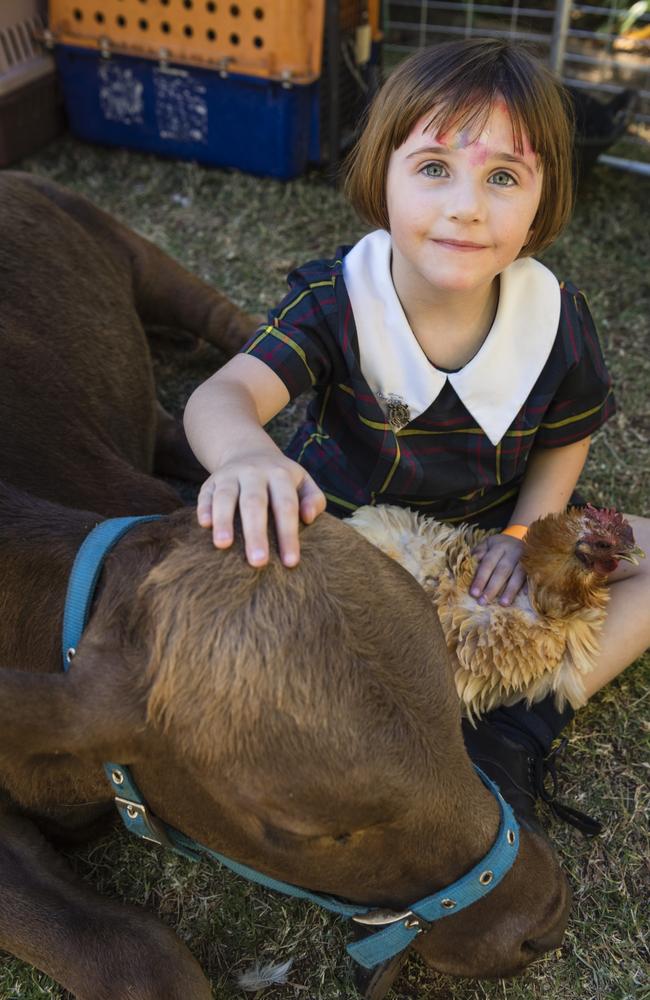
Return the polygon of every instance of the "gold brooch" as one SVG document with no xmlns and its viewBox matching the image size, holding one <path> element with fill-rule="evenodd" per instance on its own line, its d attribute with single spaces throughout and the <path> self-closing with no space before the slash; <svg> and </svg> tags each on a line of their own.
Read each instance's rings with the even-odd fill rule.
<svg viewBox="0 0 650 1000">
<path fill-rule="evenodd" d="M 399 431 L 409 423 L 411 418 L 408 404 L 400 397 L 393 394 L 385 395 L 381 393 L 377 393 L 377 397 L 385 403 L 385 407 L 387 414 L 388 422 L 395 432 Z"/>
</svg>

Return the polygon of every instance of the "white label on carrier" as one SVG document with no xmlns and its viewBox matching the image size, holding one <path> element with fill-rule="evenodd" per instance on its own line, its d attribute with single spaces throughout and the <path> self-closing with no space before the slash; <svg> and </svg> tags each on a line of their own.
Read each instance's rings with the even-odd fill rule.
<svg viewBox="0 0 650 1000">
<path fill-rule="evenodd" d="M 141 124 L 143 120 L 143 85 L 135 76 L 131 69 L 111 60 L 101 62 L 98 68 L 99 84 L 99 98 L 102 111 L 106 120 L 119 122 L 124 125 Z"/>
<path fill-rule="evenodd" d="M 174 141 L 203 143 L 207 142 L 208 132 L 208 106 L 205 97 L 206 87 L 193 78 L 185 71 L 164 69 L 154 71 L 155 106 L 158 129 L 161 138 Z"/>
</svg>

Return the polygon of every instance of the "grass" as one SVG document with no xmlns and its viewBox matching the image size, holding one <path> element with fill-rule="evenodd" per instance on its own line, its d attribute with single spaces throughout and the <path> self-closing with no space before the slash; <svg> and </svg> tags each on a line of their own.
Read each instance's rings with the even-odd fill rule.
<svg viewBox="0 0 650 1000">
<path fill-rule="evenodd" d="M 650 997 L 650 981 L 642 912 L 648 898 L 647 779 L 650 658 L 648 654 L 580 713 L 571 729 L 561 797 L 604 820 L 605 834 L 591 843 L 558 823 L 549 829 L 574 889 L 574 909 L 561 956 L 549 956 L 516 981 L 470 982 L 440 977 L 412 959 L 392 995 L 395 1000 L 636 1000 Z M 282 296 L 288 269 L 306 259 L 331 254 L 338 244 L 355 242 L 365 231 L 333 185 L 317 172 L 287 184 L 114 150 L 94 149 L 63 137 L 24 164 L 25 168 L 48 176 L 88 196 L 130 224 L 249 310 L 262 311 Z M 151 907 L 187 942 L 211 978 L 218 1000 L 241 998 L 235 974 L 257 960 L 295 960 L 289 984 L 264 994 L 279 1000 L 331 1000 L 355 997 L 343 925 L 316 909 L 261 891 L 209 865 L 195 865 L 138 842 L 120 831 L 69 858 L 76 871 L 103 892 Z M 594 501 L 650 516 L 650 289 L 642 263 L 650 185 L 639 177 L 597 168 L 582 194 L 571 227 L 544 259 L 560 277 L 570 278 L 587 292 L 617 387 L 619 413 L 597 437 L 582 482 L 583 492 Z M 162 401 L 179 413 L 191 389 L 222 361 L 215 349 L 162 342 L 156 346 L 156 369 Z M 69 997 L 50 979 L 8 956 L 0 960 L 0 1000 Z M 275 421 L 273 433 L 285 443 L 302 410 L 300 402 Z"/>
</svg>

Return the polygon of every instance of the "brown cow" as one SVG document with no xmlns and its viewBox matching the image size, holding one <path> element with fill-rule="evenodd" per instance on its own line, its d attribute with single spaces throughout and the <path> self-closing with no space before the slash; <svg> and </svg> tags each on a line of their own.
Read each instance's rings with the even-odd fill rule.
<svg viewBox="0 0 650 1000">
<path fill-rule="evenodd" d="M 157 419 L 152 374 L 142 322 L 174 323 L 234 350 L 250 326 L 250 319 L 147 243 L 77 196 L 29 176 L 0 176 L 1 270 L 0 461 L 0 609 L 0 946 L 47 972 L 81 1000 L 203 1000 L 212 994 L 199 966 L 176 937 L 146 911 L 101 898 L 73 876 L 40 831 L 60 839 L 90 830 L 112 803 L 102 761 L 127 763 L 155 814 L 210 847 L 283 880 L 367 904 L 399 909 L 451 883 L 485 854 L 497 834 L 498 808 L 465 754 L 451 668 L 440 628 L 424 593 L 409 575 L 344 524 L 325 515 L 302 533 L 300 567 L 287 571 L 276 558 L 263 570 L 248 567 L 240 547 L 218 552 L 170 487 L 152 476 L 158 426 L 159 454 L 186 457 L 168 419 Z M 414 947 L 435 969 L 467 977 L 515 974 L 562 938 L 568 907 L 567 885 L 547 842 L 523 829 L 519 857 L 509 874 L 486 898 L 417 936 Z M 68 674 L 61 673 L 59 645 L 66 580 L 75 552 L 91 527 L 108 514 L 167 513 L 168 517 L 137 526 L 109 555 L 87 630 Z M 384 977 L 371 977 L 366 996 L 382 997 L 400 962 Z"/>
</svg>

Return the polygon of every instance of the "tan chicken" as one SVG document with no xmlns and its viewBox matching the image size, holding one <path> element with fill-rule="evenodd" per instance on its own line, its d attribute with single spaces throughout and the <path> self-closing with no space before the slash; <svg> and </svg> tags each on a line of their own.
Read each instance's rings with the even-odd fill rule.
<svg viewBox="0 0 650 1000">
<path fill-rule="evenodd" d="M 509 607 L 494 602 L 483 606 L 468 592 L 478 564 L 471 551 L 489 532 L 465 525 L 451 527 L 406 509 L 390 506 L 364 507 L 356 511 L 347 522 L 411 573 L 430 595 L 436 606 L 448 647 L 457 658 L 456 685 L 465 712 L 471 720 L 500 705 L 511 704 L 525 697 L 530 704 L 553 692 L 559 708 L 567 701 L 576 708 L 586 701 L 583 677 L 591 671 L 596 656 L 608 598 L 607 575 L 623 560 L 635 563 L 644 555 L 635 543 L 631 527 L 618 512 L 585 506 L 542 518 L 531 525 L 525 540 L 522 563 L 527 575 L 527 585 Z"/>
</svg>

